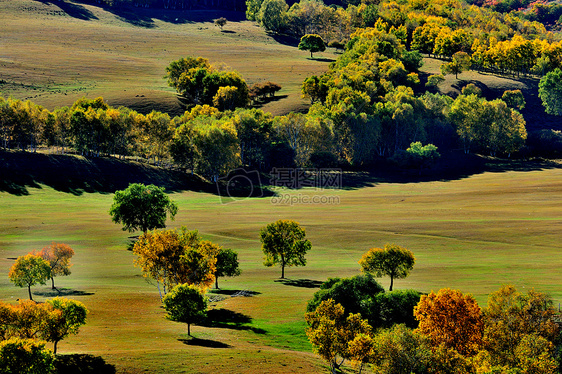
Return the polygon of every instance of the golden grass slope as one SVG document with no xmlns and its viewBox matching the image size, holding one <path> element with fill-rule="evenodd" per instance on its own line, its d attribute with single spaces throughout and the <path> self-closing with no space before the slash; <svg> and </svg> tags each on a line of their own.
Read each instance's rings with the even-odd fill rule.
<svg viewBox="0 0 562 374">
<path fill-rule="evenodd" d="M 98 7 L 69 1 L 0 0 L 0 81 L 0 95 L 31 100 L 51 110 L 58 106 L 70 105 L 83 95 L 92 98 L 102 95 L 113 106 L 125 105 L 144 112 L 154 109 L 178 114 L 182 112 L 174 91 L 163 78 L 166 66 L 172 61 L 186 56 L 201 56 L 209 59 L 212 64 L 224 64 L 239 71 L 249 84 L 270 80 L 284 87 L 278 94 L 282 99 L 266 104 L 263 109 L 278 114 L 305 108 L 308 101 L 300 97 L 300 86 L 306 77 L 327 70 L 327 61 L 307 59 L 307 51 L 299 51 L 296 47 L 279 43 L 251 21 L 229 21 L 222 32 L 213 24 L 213 17 L 240 18 L 242 14 L 216 11 L 170 11 L 138 9 L 131 12 L 113 13 Z M 329 58 L 335 57 L 330 51 L 317 56 Z"/>
</svg>

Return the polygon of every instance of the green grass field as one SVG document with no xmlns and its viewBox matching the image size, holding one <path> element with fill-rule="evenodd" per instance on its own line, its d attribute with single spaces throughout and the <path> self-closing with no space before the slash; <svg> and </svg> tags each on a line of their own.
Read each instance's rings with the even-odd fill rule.
<svg viewBox="0 0 562 374">
<path fill-rule="evenodd" d="M 263 372 L 265 366 L 271 373 L 319 372 L 322 364 L 313 354 L 304 334 L 303 314 L 308 300 L 316 289 L 311 286 L 330 277 L 351 276 L 359 272 L 358 260 L 368 248 L 392 242 L 405 246 L 415 252 L 417 263 L 410 277 L 396 282 L 396 288 L 412 288 L 425 292 L 448 286 L 472 293 L 483 306 L 488 294 L 508 282 L 523 291 L 531 288 L 550 293 L 558 306 L 562 299 L 558 273 L 561 265 L 562 180 L 559 167 L 522 171 L 488 172 L 456 180 L 413 183 L 374 183 L 366 188 L 322 191 L 309 190 L 279 191 L 296 199 L 317 195 L 338 197 L 340 204 L 279 204 L 269 198 L 255 198 L 224 204 L 216 194 L 193 192 L 172 193 L 172 198 L 178 202 L 180 211 L 169 227 L 185 226 L 199 230 L 203 237 L 238 251 L 243 273 L 238 277 L 219 280 L 222 290 L 217 295 L 224 300 L 212 302 L 212 309 L 219 309 L 219 321 L 215 327 L 193 326 L 192 331 L 197 340 L 186 341 L 186 325 L 165 320 L 156 288 L 145 281 L 133 265 L 134 255 L 126 249 L 129 234 L 111 222 L 108 211 L 113 195 L 96 193 L 77 195 L 55 191 L 51 187 L 29 188 L 27 197 L 0 193 L 0 247 L 2 252 L 0 267 L 0 298 L 6 302 L 26 297 L 27 291 L 10 284 L 7 274 L 14 258 L 55 241 L 67 243 L 75 249 L 73 274 L 56 279 L 56 283 L 68 296 L 83 301 L 91 311 L 88 322 L 79 335 L 63 341 L 59 346 L 60 353 L 90 353 L 104 358 L 122 373 L 166 373 Z M 258 233 L 261 226 L 281 218 L 295 219 L 304 226 L 313 245 L 306 267 L 286 269 L 287 281 L 279 281 L 280 269 L 263 267 Z M 42 300 L 53 295 L 48 286 L 36 286 L 35 299 Z M 237 290 L 252 291 L 253 296 L 230 297 Z M 383 286 L 388 289 L 388 279 L 380 279 Z"/>
</svg>

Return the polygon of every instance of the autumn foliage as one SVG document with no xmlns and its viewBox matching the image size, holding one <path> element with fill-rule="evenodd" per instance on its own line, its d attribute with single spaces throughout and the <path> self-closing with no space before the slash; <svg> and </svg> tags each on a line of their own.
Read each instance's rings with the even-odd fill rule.
<svg viewBox="0 0 562 374">
<path fill-rule="evenodd" d="M 443 345 L 448 348 L 452 348 L 461 354 L 468 355 L 476 353 L 481 345 L 484 326 L 482 316 L 482 312 L 475 299 L 469 294 L 464 294 L 457 290 L 446 288 L 436 293 L 432 292 L 428 295 L 422 296 L 418 305 L 414 310 L 414 315 L 419 321 L 418 330 L 429 337 L 434 346 Z"/>
</svg>

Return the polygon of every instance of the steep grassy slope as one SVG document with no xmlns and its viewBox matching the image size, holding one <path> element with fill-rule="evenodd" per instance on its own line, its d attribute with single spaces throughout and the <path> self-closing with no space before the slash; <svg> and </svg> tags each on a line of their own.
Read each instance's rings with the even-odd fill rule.
<svg viewBox="0 0 562 374">
<path fill-rule="evenodd" d="M 134 11 L 113 13 L 98 7 L 67 1 L 0 0 L 0 31 L 3 35 L 0 56 L 0 95 L 30 100 L 51 110 L 58 106 L 70 105 L 83 95 L 92 98 L 102 95 L 113 106 L 125 105 L 142 112 L 157 110 L 178 114 L 183 112 L 174 90 L 168 87 L 164 78 L 165 68 L 171 61 L 188 56 L 201 56 L 209 59 L 211 63 L 219 66 L 223 63 L 239 71 L 249 84 L 271 80 L 284 88 L 278 93 L 279 99 L 264 106 L 264 110 L 274 113 L 284 113 L 305 108 L 308 102 L 300 97 L 300 86 L 306 77 L 323 72 L 333 55 L 330 51 L 318 55 L 319 59 L 308 59 L 307 51 L 300 51 L 293 45 L 279 43 L 252 22 L 242 21 L 243 13 L 212 11 L 172 11 L 136 9 Z M 224 15 L 229 21 L 222 32 L 213 23 L 213 19 Z"/>
</svg>

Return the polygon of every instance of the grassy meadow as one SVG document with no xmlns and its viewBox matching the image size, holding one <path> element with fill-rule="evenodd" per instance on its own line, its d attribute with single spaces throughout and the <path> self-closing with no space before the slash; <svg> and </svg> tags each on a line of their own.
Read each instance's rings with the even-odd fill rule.
<svg viewBox="0 0 562 374">
<path fill-rule="evenodd" d="M 562 221 L 562 180 L 559 167 L 544 167 L 526 171 L 487 172 L 453 180 L 411 183 L 368 182 L 366 187 L 335 190 L 279 190 L 279 198 L 288 195 L 301 203 L 287 204 L 268 197 L 247 199 L 224 204 L 216 194 L 189 191 L 170 194 L 179 206 L 179 213 L 169 227 L 185 226 L 199 230 L 203 237 L 239 252 L 242 273 L 240 277 L 220 279 L 221 291 L 211 291 L 211 308 L 217 322 L 212 326 L 192 326 L 192 333 L 197 339 L 187 340 L 185 325 L 166 320 L 155 286 L 147 283 L 133 265 L 134 255 L 126 249 L 129 235 L 112 222 L 108 213 L 112 200 L 112 193 L 69 194 L 42 185 L 38 188 L 28 188 L 24 197 L 0 192 L 0 275 L 0 296 L 5 302 L 27 297 L 27 290 L 10 285 L 7 275 L 14 258 L 55 241 L 70 244 L 76 250 L 71 276 L 55 278 L 64 295 L 83 301 L 90 310 L 88 321 L 78 336 L 70 337 L 59 344 L 60 353 L 88 353 L 102 357 L 121 373 L 261 373 L 266 366 L 270 373 L 321 372 L 323 363 L 314 356 L 304 334 L 303 312 L 319 282 L 331 277 L 353 276 L 359 272 L 358 260 L 368 248 L 392 242 L 405 246 L 415 252 L 417 263 L 410 277 L 396 282 L 396 288 L 413 288 L 424 292 L 449 287 L 472 293 L 483 306 L 488 294 L 508 282 L 522 291 L 532 288 L 549 293 L 557 304 L 562 301 L 558 272 L 561 266 L 560 225 Z M 280 268 L 263 267 L 258 233 L 261 226 L 281 218 L 295 219 L 304 226 L 313 245 L 306 267 L 287 268 L 285 281 L 279 280 Z M 40 301 L 54 295 L 48 285 L 33 287 L 35 298 Z M 331 197 L 328 204 L 307 204 L 302 202 L 313 196 Z M 246 296 L 231 297 L 240 290 L 247 291 Z M 380 283 L 387 289 L 390 280 L 382 278 Z"/>
<path fill-rule="evenodd" d="M 245 13 L 221 11 L 173 11 L 138 9 L 131 11 L 119 11 L 68 1 L 55 2 L 26 0 L 0 0 L 0 31 L 3 35 L 0 53 L 0 95 L 30 100 L 51 110 L 61 106 L 69 106 L 82 96 L 90 98 L 102 96 L 113 106 L 125 105 L 141 112 L 149 112 L 154 109 L 178 115 L 184 113 L 175 92 L 164 79 L 165 69 L 171 61 L 188 56 L 206 57 L 215 67 L 227 66 L 240 72 L 249 85 L 270 80 L 284 87 L 277 95 L 278 99 L 264 105 L 263 110 L 279 114 L 305 109 L 308 101 L 300 97 L 300 86 L 306 77 L 326 71 L 328 62 L 336 58 L 332 51 L 316 54 L 317 59 L 308 59 L 309 53 L 284 40 L 280 43 L 252 22 L 242 20 Z M 229 20 L 222 33 L 212 20 L 223 16 Z"/>
</svg>

